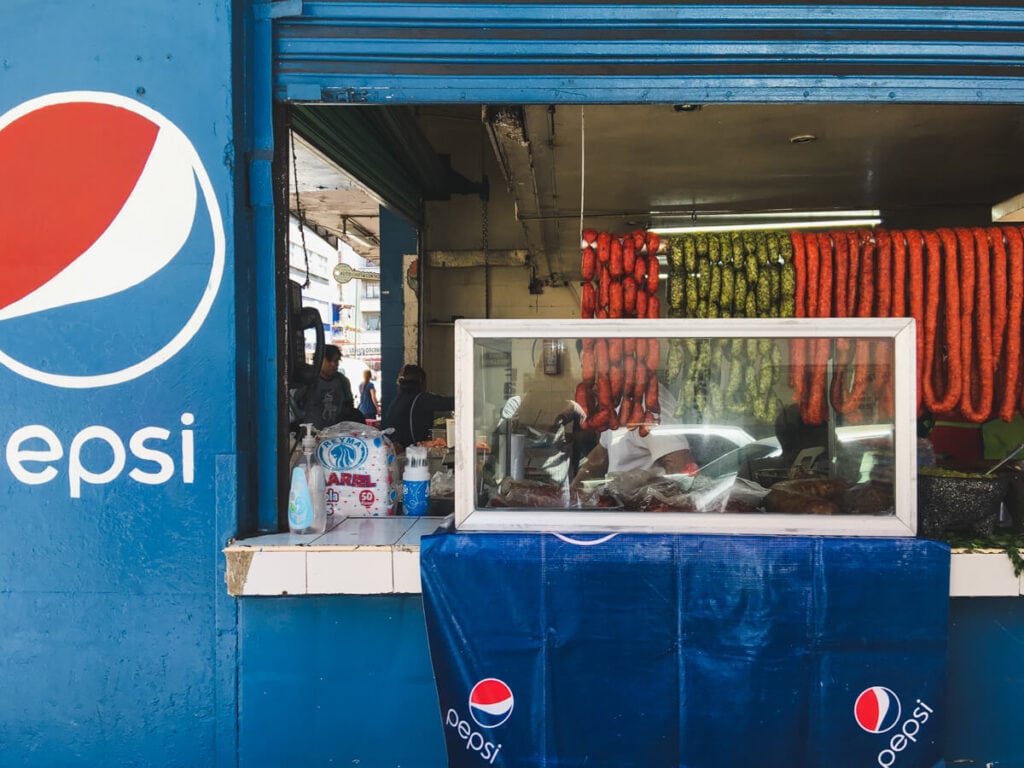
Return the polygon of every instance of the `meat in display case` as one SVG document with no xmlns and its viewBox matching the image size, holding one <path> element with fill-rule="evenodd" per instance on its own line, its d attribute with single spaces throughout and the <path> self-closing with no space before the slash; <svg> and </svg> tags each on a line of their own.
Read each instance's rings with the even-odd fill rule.
<svg viewBox="0 0 1024 768">
<path fill-rule="evenodd" d="M 628 531 L 877 536 L 913 536 L 916 531 L 916 348 L 914 320 L 909 318 L 646 320 L 458 320 L 455 327 L 456 401 L 456 527 L 460 530 L 582 532 Z"/>
</svg>

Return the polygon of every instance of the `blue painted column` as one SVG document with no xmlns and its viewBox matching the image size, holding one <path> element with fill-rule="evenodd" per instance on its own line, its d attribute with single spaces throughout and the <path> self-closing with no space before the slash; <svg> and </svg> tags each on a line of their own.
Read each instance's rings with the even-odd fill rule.
<svg viewBox="0 0 1024 768">
<path fill-rule="evenodd" d="M 380 210 L 381 296 L 381 348 L 382 352 L 381 395 L 386 407 L 396 396 L 396 379 L 407 358 L 414 362 L 418 355 L 418 350 L 406 350 L 404 340 L 404 323 L 405 305 L 403 294 L 406 277 L 403 262 L 404 254 L 418 254 L 418 241 L 416 229 L 400 216 L 381 206 Z"/>
</svg>

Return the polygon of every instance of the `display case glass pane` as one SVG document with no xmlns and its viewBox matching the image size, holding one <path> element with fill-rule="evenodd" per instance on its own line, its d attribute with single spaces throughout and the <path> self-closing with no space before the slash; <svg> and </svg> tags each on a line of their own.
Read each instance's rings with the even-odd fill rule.
<svg viewBox="0 0 1024 768">
<path fill-rule="evenodd" d="M 913 320 L 846 320 L 612 321 L 460 321 L 457 327 L 457 524 L 468 529 L 584 531 L 593 530 L 681 530 L 868 535 L 913 535 L 913 490 L 915 466 Z"/>
</svg>

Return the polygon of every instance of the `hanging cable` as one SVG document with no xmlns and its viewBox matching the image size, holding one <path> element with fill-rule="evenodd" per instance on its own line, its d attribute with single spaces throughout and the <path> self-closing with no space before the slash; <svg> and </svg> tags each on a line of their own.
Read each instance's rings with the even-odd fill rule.
<svg viewBox="0 0 1024 768">
<path fill-rule="evenodd" d="M 579 232 L 579 239 L 582 244 L 583 239 L 584 217 L 585 172 L 585 106 L 581 104 L 581 113 L 580 117 L 581 127 L 581 180 L 580 203 Z"/>
<path fill-rule="evenodd" d="M 300 239 L 304 257 L 305 269 L 305 279 L 302 285 L 303 289 L 310 286 L 310 277 L 309 254 L 307 248 L 305 237 L 305 230 L 306 226 L 304 214 L 301 206 L 298 181 L 297 166 L 294 131 L 290 131 L 289 136 L 291 148 L 293 176 L 295 191 L 296 212 L 300 227 Z"/>
<path fill-rule="evenodd" d="M 480 172 L 481 182 L 485 191 L 480 197 L 481 203 L 481 245 L 484 268 L 484 318 L 489 319 L 491 315 L 491 287 L 489 257 L 489 194 L 486 190 L 485 155 L 486 138 L 484 125 L 482 122 L 480 138 Z"/>
</svg>

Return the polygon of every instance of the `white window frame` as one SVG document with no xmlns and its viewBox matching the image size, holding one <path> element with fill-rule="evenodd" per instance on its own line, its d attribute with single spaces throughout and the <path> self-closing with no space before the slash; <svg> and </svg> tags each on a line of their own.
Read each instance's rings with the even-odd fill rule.
<svg viewBox="0 0 1024 768">
<path fill-rule="evenodd" d="M 914 537 L 917 527 L 916 480 L 916 332 L 913 318 L 816 318 L 812 319 L 648 320 L 458 320 L 455 324 L 455 392 L 457 420 L 455 525 L 458 530 L 568 533 L 653 532 L 886 537 Z M 473 348 L 476 338 L 584 338 L 588 337 L 731 338 L 888 338 L 894 340 L 894 477 L 895 515 L 843 515 L 660 513 L 601 511 L 491 509 L 476 507 L 474 413 L 475 370 Z"/>
</svg>

